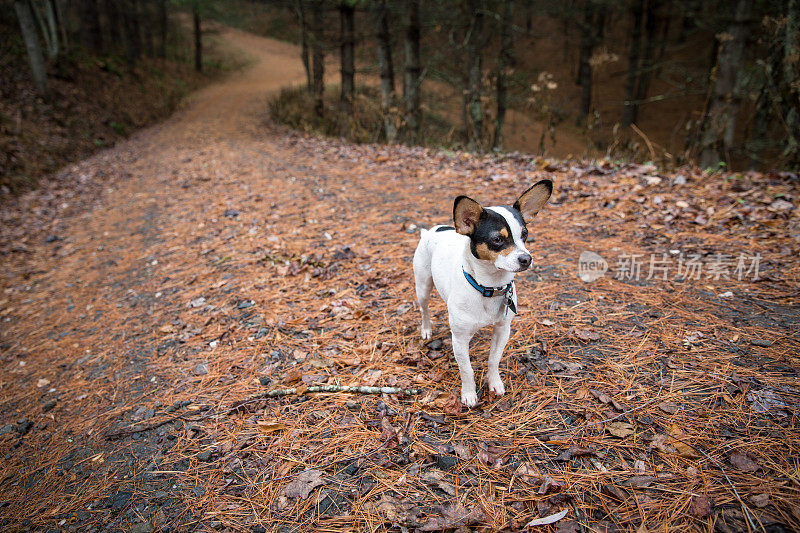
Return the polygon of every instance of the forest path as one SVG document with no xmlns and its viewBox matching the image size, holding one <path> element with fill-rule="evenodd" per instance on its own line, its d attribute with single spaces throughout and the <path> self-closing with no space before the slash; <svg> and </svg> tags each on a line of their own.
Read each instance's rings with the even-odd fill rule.
<svg viewBox="0 0 800 533">
<path fill-rule="evenodd" d="M 0 529 L 147 531 L 156 530 L 376 530 L 395 521 L 404 527 L 452 528 L 475 521 L 494 531 L 575 500 L 584 524 L 599 531 L 613 520 L 623 529 L 696 526 L 691 494 L 731 503 L 730 489 L 712 462 L 697 464 L 709 477 L 687 476 L 685 459 L 671 452 L 667 433 L 704 447 L 720 464 L 728 460 L 728 445 L 747 452 L 764 470 L 728 472 L 744 495 L 761 497 L 765 485 L 792 469 L 791 456 L 800 446 L 793 419 L 779 414 L 798 408 L 798 332 L 796 218 L 765 207 L 790 187 L 753 175 L 753 189 L 743 201 L 734 181 L 687 171 L 682 185 L 641 165 L 607 166 L 515 156 L 484 156 L 401 146 L 357 145 L 296 134 L 268 123 L 266 96 L 283 86 L 304 81 L 296 47 L 223 28 L 218 38 L 254 58 L 250 67 L 195 94 L 180 113 L 113 148 L 63 170 L 56 183 L 21 199 L 14 215 L 2 212 L 14 238 L 0 244 L 0 321 Z M 419 343 L 410 264 L 419 226 L 449 221 L 453 197 L 463 193 L 490 203 L 511 203 L 522 190 L 544 176 L 557 182 L 552 201 L 530 226 L 535 267 L 518 277 L 519 312 L 501 368 L 508 392 L 503 399 L 483 394 L 478 408 L 466 412 L 455 400 L 460 378 L 452 362 L 443 303 L 433 299 L 434 342 Z M 602 279 L 585 284 L 576 277 L 578 255 L 589 248 L 605 256 L 612 270 L 620 254 L 661 254 L 667 247 L 686 251 L 762 254 L 762 280 L 675 280 L 674 265 L 668 279 Z M 328 394 L 239 403 L 267 389 L 302 384 L 421 386 L 423 396 Z M 769 505 L 757 511 L 760 520 L 797 526 L 795 486 L 770 484 Z M 605 497 L 633 475 L 649 475 L 656 489 L 643 498 Z M 471 344 L 477 378 L 483 378 L 489 336 L 484 332 Z M 311 478 L 308 498 L 299 498 L 287 483 L 309 468 Z M 707 518 L 744 527 L 735 502 Z M 598 420 L 620 416 L 636 431 L 608 434 Z M 597 448 L 603 471 L 580 452 L 566 466 L 573 446 Z M 644 434 L 667 443 L 657 449 L 639 439 Z M 457 489 L 461 506 L 443 505 Z M 762 405 L 755 407 L 748 386 L 757 391 Z"/>
</svg>

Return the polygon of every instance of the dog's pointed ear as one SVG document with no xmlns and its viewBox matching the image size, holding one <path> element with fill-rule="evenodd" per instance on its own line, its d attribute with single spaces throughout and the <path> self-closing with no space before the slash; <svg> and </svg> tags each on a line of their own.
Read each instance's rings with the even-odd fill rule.
<svg viewBox="0 0 800 533">
<path fill-rule="evenodd" d="M 471 235 L 476 229 L 481 216 L 483 212 L 482 206 L 474 200 L 463 195 L 456 198 L 454 203 L 453 214 L 455 228 L 458 233 L 465 235 Z"/>
<path fill-rule="evenodd" d="M 547 202 L 552 193 L 553 187 L 552 180 L 545 179 L 538 182 L 523 193 L 515 203 L 513 207 L 521 212 L 524 221 L 530 221 Z"/>
</svg>

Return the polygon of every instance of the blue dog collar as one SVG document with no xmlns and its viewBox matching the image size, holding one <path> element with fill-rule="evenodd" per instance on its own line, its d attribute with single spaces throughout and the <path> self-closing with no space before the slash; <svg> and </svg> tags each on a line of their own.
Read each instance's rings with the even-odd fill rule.
<svg viewBox="0 0 800 533">
<path fill-rule="evenodd" d="M 468 283 L 485 297 L 492 297 L 498 294 L 507 294 L 512 289 L 514 282 L 512 281 L 503 287 L 486 287 L 480 284 L 462 267 L 462 271 Z"/>
</svg>

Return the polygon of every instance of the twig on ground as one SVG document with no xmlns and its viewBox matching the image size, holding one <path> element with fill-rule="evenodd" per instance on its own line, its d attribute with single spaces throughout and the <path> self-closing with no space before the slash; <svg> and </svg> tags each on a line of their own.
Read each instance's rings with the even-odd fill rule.
<svg viewBox="0 0 800 533">
<path fill-rule="evenodd" d="M 420 393 L 420 389 L 405 389 L 397 387 L 354 386 L 325 385 L 323 386 L 311 386 L 304 389 L 298 388 L 294 388 L 278 389 L 251 396 L 249 399 L 271 398 L 296 394 L 302 394 L 320 392 L 327 392 L 332 393 L 339 392 L 363 394 L 395 394 L 416 395 Z"/>
</svg>

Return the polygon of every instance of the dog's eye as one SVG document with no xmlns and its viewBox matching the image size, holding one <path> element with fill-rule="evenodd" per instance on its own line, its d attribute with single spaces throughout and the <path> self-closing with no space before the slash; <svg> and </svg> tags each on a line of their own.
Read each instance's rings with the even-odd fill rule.
<svg viewBox="0 0 800 533">
<path fill-rule="evenodd" d="M 504 243 L 504 239 L 502 236 L 498 235 L 492 238 L 492 244 L 497 245 L 501 245 Z"/>
</svg>

